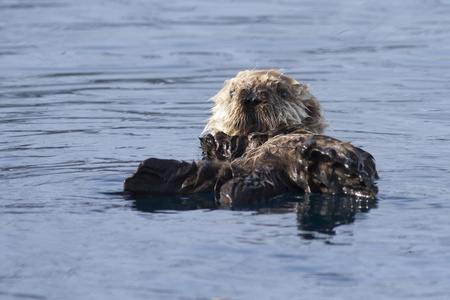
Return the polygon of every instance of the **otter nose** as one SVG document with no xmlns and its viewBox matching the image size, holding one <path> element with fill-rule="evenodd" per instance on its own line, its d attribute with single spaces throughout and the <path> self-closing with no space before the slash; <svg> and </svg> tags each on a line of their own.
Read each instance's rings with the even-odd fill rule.
<svg viewBox="0 0 450 300">
<path fill-rule="evenodd" d="M 246 104 L 251 104 L 255 105 L 262 102 L 260 98 L 254 93 L 249 93 L 247 96 L 242 99 L 241 103 Z"/>
</svg>

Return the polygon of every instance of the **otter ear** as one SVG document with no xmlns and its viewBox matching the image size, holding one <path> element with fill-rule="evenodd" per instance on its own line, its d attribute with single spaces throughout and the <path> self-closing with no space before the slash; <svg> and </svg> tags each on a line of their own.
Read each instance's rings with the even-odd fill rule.
<svg viewBox="0 0 450 300">
<path fill-rule="evenodd" d="M 290 86 L 292 91 L 294 91 L 294 94 L 301 94 L 301 93 L 304 88 L 305 87 L 301 84 L 297 82 L 294 83 Z"/>
<path fill-rule="evenodd" d="M 279 74 L 279 79 L 285 83 L 287 85 L 293 87 L 296 85 L 300 85 L 299 84 L 296 80 L 281 73 L 277 73 Z"/>
<path fill-rule="evenodd" d="M 303 91 L 308 91 L 309 93 L 310 89 L 310 85 L 308 84 L 302 84 L 295 81 L 295 83 L 291 86 L 292 88 L 293 89 L 300 92 Z"/>
</svg>

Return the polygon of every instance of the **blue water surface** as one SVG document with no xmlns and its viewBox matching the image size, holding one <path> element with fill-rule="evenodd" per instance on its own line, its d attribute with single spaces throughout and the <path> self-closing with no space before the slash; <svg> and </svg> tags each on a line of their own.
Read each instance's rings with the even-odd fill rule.
<svg viewBox="0 0 450 300">
<path fill-rule="evenodd" d="M 386 1 L 317 0 L 225 1 L 57 0 L 3 0 L 0 7 L 0 299 L 448 299 L 450 276 L 450 20 L 450 3 L 436 0 Z M 311 86 L 312 93 L 320 100 L 331 128 L 325 134 L 354 143 L 374 155 L 378 165 L 380 198 L 376 201 L 328 195 L 288 195 L 266 204 L 241 208 L 222 208 L 215 206 L 213 194 L 151 200 L 133 199 L 122 193 L 123 180 L 135 171 L 140 161 L 152 157 L 192 160 L 200 159 L 199 136 L 209 116 L 212 103 L 207 101 L 223 86 L 223 82 L 243 69 L 284 69 L 285 74 Z"/>
</svg>

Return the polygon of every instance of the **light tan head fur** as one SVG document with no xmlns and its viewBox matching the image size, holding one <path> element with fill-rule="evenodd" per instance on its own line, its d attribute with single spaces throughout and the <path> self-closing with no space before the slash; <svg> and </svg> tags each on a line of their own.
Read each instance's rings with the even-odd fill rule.
<svg viewBox="0 0 450 300">
<path fill-rule="evenodd" d="M 282 74 L 277 70 L 267 70 L 263 71 L 243 71 L 238 73 L 236 77 L 226 81 L 225 86 L 212 99 L 215 104 L 212 110 L 212 115 L 203 132 L 211 131 L 213 134 L 221 131 L 229 135 L 247 135 L 254 132 L 263 133 L 269 133 L 288 127 L 298 127 L 320 134 L 328 125 L 322 114 L 322 107 L 315 97 L 308 90 L 308 86 L 299 83 L 293 79 Z"/>
</svg>

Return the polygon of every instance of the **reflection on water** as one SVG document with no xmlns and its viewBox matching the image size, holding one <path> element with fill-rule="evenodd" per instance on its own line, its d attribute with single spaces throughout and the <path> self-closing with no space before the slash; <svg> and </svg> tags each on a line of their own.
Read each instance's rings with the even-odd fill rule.
<svg viewBox="0 0 450 300">
<path fill-rule="evenodd" d="M 355 219 L 355 214 L 359 212 L 366 213 L 371 209 L 376 208 L 377 200 L 355 197 L 332 195 L 328 195 L 321 197 L 318 195 L 305 195 L 303 201 L 299 202 L 297 208 L 297 218 L 300 229 L 308 231 L 316 231 L 320 233 L 331 234 L 335 234 L 334 228 L 341 225 L 353 223 Z M 314 237 L 314 234 L 304 234 L 303 237 L 306 238 Z"/>
<path fill-rule="evenodd" d="M 156 198 L 139 198 L 135 199 L 131 196 L 127 197 L 129 201 L 130 200 L 134 201 L 133 207 L 139 211 L 148 212 L 161 212 L 171 210 L 176 211 L 180 211 L 200 209 L 217 209 L 221 206 L 217 204 L 215 198 L 213 194 L 193 194 L 191 195 L 175 196 Z"/>
<path fill-rule="evenodd" d="M 182 211 L 200 209 L 231 209 L 237 211 L 241 210 L 246 211 L 253 211 L 257 214 L 281 214 L 296 213 L 300 236 L 306 239 L 311 239 L 316 237 L 315 232 L 331 235 L 335 234 L 334 228 L 341 225 L 353 223 L 354 219 L 356 213 L 365 213 L 377 206 L 377 200 L 352 196 L 336 195 L 294 194 L 285 194 L 261 203 L 257 203 L 250 205 L 235 207 L 224 207 L 219 204 L 213 194 L 193 194 L 189 195 L 154 198 L 132 198 L 135 196 L 127 196 L 128 200 L 132 200 L 134 208 L 142 212 L 160 213 L 174 211 Z"/>
</svg>

